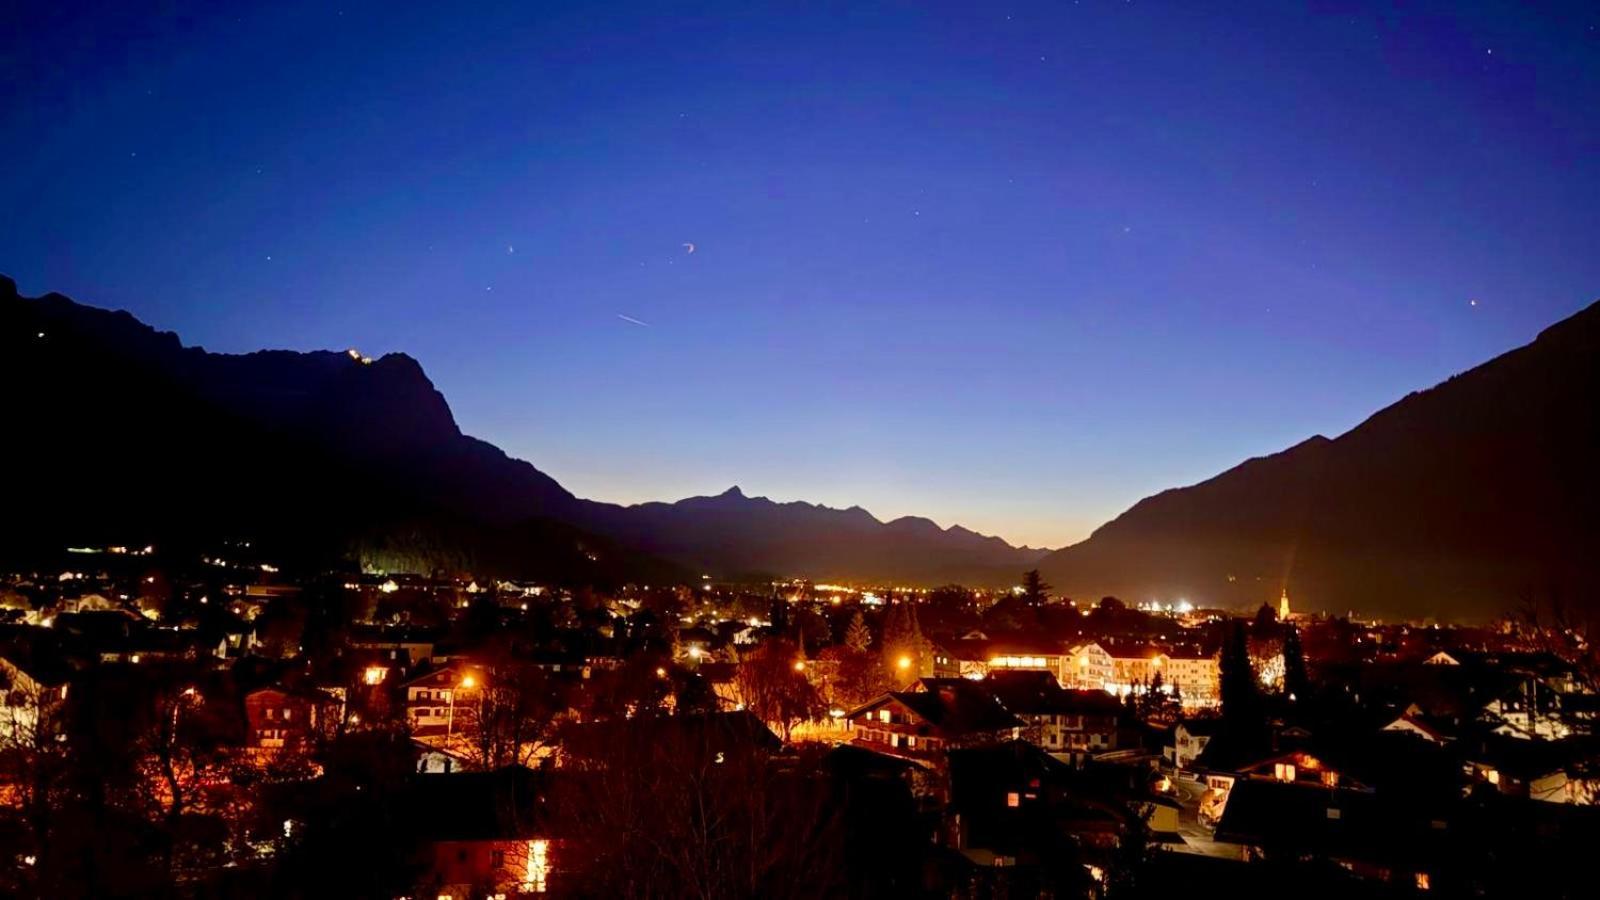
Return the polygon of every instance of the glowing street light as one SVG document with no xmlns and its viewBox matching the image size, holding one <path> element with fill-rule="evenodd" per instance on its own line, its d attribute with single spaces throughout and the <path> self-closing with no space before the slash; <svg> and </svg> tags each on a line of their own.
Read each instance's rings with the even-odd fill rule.
<svg viewBox="0 0 1600 900">
<path fill-rule="evenodd" d="M 453 710 L 456 691 L 451 689 L 448 693 L 449 704 L 447 714 L 447 732 L 445 746 L 449 747 L 453 732 Z M 459 684 L 460 689 L 471 689 L 477 686 L 477 679 L 471 673 L 467 673 L 462 678 Z"/>
<path fill-rule="evenodd" d="M 806 663 L 802 660 L 797 660 L 793 665 L 794 670 L 797 672 L 804 672 L 806 668 Z"/>
<path fill-rule="evenodd" d="M 898 668 L 903 671 L 909 670 L 912 664 L 912 658 L 908 655 L 901 655 L 896 662 Z"/>
</svg>

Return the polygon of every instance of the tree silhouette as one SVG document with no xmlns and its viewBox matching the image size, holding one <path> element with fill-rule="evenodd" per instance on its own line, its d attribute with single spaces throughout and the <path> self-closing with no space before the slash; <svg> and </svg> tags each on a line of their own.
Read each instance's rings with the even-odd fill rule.
<svg viewBox="0 0 1600 900">
<path fill-rule="evenodd" d="M 1244 621 L 1235 619 L 1231 624 L 1220 661 L 1220 686 L 1223 718 L 1229 729 L 1241 732 L 1255 728 L 1260 716 L 1260 700 L 1255 673 L 1251 663 Z"/>
<path fill-rule="evenodd" d="M 1022 598 L 1027 605 L 1037 607 L 1046 604 L 1049 600 L 1051 586 L 1043 580 L 1039 570 L 1034 569 L 1024 573 Z"/>
<path fill-rule="evenodd" d="M 866 624 L 861 610 L 857 609 L 853 614 L 844 637 L 844 644 L 852 650 L 861 653 L 869 652 L 872 639 L 870 628 Z"/>
<path fill-rule="evenodd" d="M 785 640 L 776 639 L 767 641 L 740 660 L 736 675 L 738 691 L 747 709 L 770 725 L 776 725 L 783 738 L 787 741 L 794 725 L 806 720 L 821 718 L 826 711 L 819 695 L 805 675 L 804 663 L 795 645 Z"/>
<path fill-rule="evenodd" d="M 1308 700 L 1311 688 L 1302 646 L 1298 629 L 1290 625 L 1285 636 L 1282 650 L 1285 665 L 1284 680 L 1284 689 L 1287 695 L 1301 702 Z"/>
</svg>

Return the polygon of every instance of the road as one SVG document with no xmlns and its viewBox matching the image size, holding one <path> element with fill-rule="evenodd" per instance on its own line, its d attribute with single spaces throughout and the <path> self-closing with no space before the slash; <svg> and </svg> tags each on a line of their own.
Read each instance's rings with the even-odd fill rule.
<svg viewBox="0 0 1600 900">
<path fill-rule="evenodd" d="M 1204 783 L 1185 777 L 1173 777 L 1174 797 L 1180 804 L 1179 833 L 1184 841 L 1184 847 L 1173 846 L 1173 850 L 1233 860 L 1241 859 L 1241 845 L 1215 841 L 1212 830 L 1200 822 L 1198 815 L 1198 807 L 1201 796 L 1206 790 Z"/>
</svg>

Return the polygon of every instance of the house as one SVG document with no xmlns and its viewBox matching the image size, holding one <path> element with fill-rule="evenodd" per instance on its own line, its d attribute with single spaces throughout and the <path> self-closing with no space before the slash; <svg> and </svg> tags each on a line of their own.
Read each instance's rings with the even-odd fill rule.
<svg viewBox="0 0 1600 900">
<path fill-rule="evenodd" d="M 1173 743 L 1165 755 L 1175 768 L 1181 771 L 1190 770 L 1219 728 L 1222 720 L 1216 718 L 1208 719 L 1191 719 L 1180 722 L 1173 728 Z"/>
<path fill-rule="evenodd" d="M 415 896 L 459 900 L 483 897 L 510 897 L 551 892 L 558 846 L 541 811 L 545 783 L 539 774 L 521 766 L 486 772 L 461 772 L 421 775 L 408 795 L 407 807 L 417 812 L 407 820 L 415 827 L 419 857 Z"/>
<path fill-rule="evenodd" d="M 434 630 L 404 627 L 364 626 L 355 629 L 350 640 L 350 646 L 355 649 L 380 652 L 391 664 L 404 668 L 431 661 L 439 634 Z"/>
<path fill-rule="evenodd" d="M 305 748 L 332 733 L 339 723 L 341 704 L 338 699 L 312 688 L 293 688 L 281 686 L 270 686 L 249 692 L 243 697 L 248 728 L 246 742 L 253 749 L 274 751 Z"/>
<path fill-rule="evenodd" d="M 1025 741 L 1007 741 L 990 746 L 950 750 L 949 756 L 950 800 L 946 826 L 946 843 L 962 852 L 985 851 L 985 855 L 1014 863 L 1046 848 L 1036 846 L 1037 840 L 1051 836 L 1052 807 L 1062 802 L 1067 790 L 1065 783 L 1070 774 L 1064 765 Z"/>
<path fill-rule="evenodd" d="M 420 774 L 446 774 L 466 770 L 469 766 L 470 761 L 466 755 L 454 749 L 441 746 L 435 743 L 424 740 L 412 739 L 412 744 L 416 757 L 416 771 Z"/>
<path fill-rule="evenodd" d="M 1432 743 L 1441 745 L 1452 739 L 1450 735 L 1428 721 L 1415 706 L 1409 708 L 1398 717 L 1382 726 L 1380 730 L 1388 732 L 1400 732 L 1412 734 Z"/>
<path fill-rule="evenodd" d="M 1554 741 L 1530 741 L 1496 735 L 1490 737 L 1467 756 L 1464 771 L 1472 781 L 1489 785 L 1503 795 L 1546 802 L 1592 804 L 1599 798 L 1600 776 L 1592 761 L 1600 757 L 1600 747 L 1593 738 L 1571 738 Z"/>
<path fill-rule="evenodd" d="M 1273 780 L 1249 780 L 1236 785 L 1214 833 L 1217 840 L 1243 845 L 1246 858 L 1277 857 L 1315 857 L 1329 860 L 1359 876 L 1410 888 L 1427 889 L 1448 858 L 1448 831 L 1438 811 L 1410 804 L 1393 802 L 1373 792 Z"/>
<path fill-rule="evenodd" d="M 939 761 L 949 749 L 990 744 L 1020 737 L 1025 723 L 1007 710 L 986 690 L 967 679 L 920 679 L 910 690 L 889 692 L 847 713 L 845 719 L 850 725 L 855 745 L 894 756 Z"/>
<path fill-rule="evenodd" d="M 448 666 L 421 674 L 403 683 L 407 716 L 413 734 L 449 735 L 458 729 L 456 705 L 469 703 L 476 697 L 484 676 L 476 670 L 460 664 Z M 463 706 L 461 726 L 470 727 L 469 707 Z"/>
<path fill-rule="evenodd" d="M 1502 689 L 1485 705 L 1479 715 L 1479 719 L 1489 724 L 1494 733 L 1516 738 L 1549 741 L 1570 737 L 1573 733 L 1573 727 L 1561 713 L 1562 696 L 1544 681 L 1526 674 L 1510 686 Z"/>
<path fill-rule="evenodd" d="M 1026 723 L 1025 736 L 1049 753 L 1072 755 L 1081 759 L 1088 754 L 1116 749 L 1123 707 L 1114 697 L 1100 690 L 1063 690 L 1050 672 L 1019 670 L 994 670 L 981 682 L 1004 707 Z"/>
<path fill-rule="evenodd" d="M 31 744 L 41 737 L 38 731 L 66 701 L 73 670 L 64 658 L 41 647 L 26 645 L 14 645 L 0 650 L 0 745 L 14 746 Z"/>
</svg>

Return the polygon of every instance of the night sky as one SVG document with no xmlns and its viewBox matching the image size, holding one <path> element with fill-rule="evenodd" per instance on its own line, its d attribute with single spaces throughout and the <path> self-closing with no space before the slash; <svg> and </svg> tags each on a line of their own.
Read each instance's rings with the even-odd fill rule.
<svg viewBox="0 0 1600 900">
<path fill-rule="evenodd" d="M 96 7 L 70 3 L 6 4 L 0 31 L 0 263 L 27 295 L 59 290 L 89 304 L 124 308 L 211 350 L 354 348 L 412 353 L 449 399 L 463 428 L 531 461 L 583 496 L 628 502 L 744 488 L 747 493 L 928 516 L 1039 545 L 1072 542 L 1139 498 L 1318 434 L 1336 435 L 1387 403 L 1523 342 L 1600 295 L 1600 5 L 1512 3 L 892 3 L 426 4 L 124 2 Z"/>
</svg>

